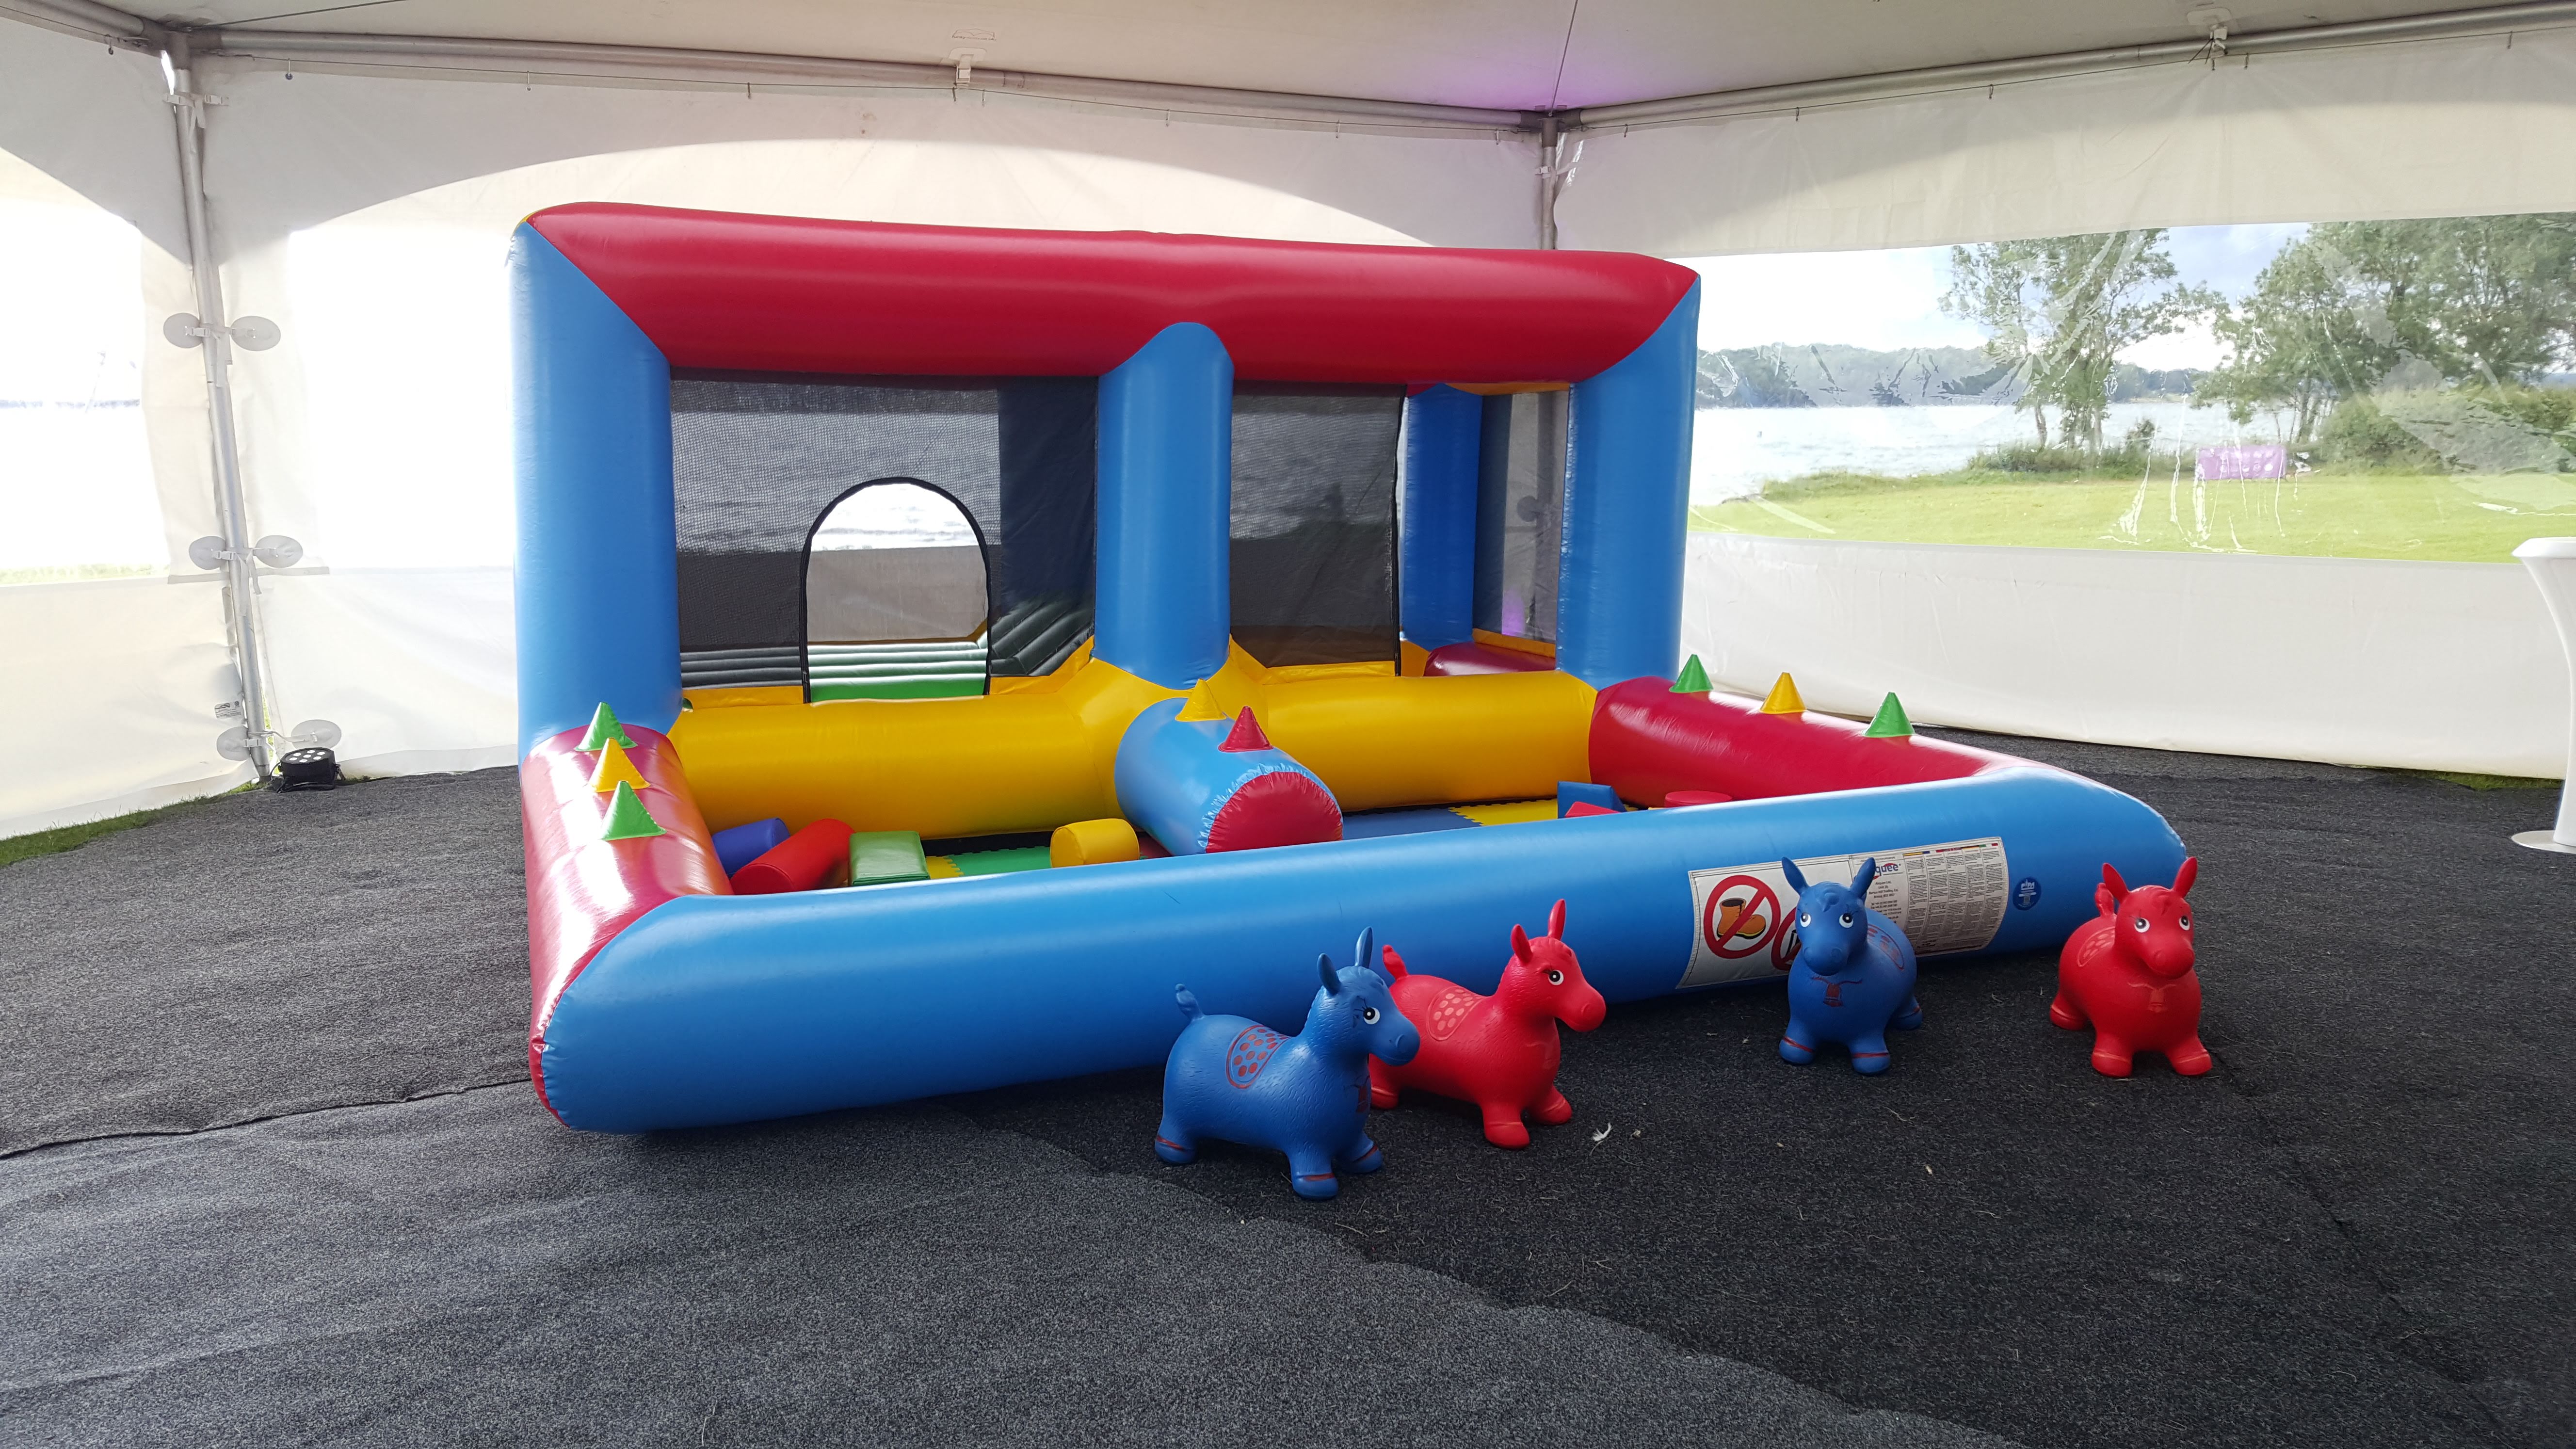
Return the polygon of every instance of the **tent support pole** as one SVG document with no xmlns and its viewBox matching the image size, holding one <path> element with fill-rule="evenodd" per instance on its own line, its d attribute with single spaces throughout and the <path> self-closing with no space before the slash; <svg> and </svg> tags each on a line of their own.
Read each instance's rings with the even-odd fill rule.
<svg viewBox="0 0 2576 1449">
<path fill-rule="evenodd" d="M 231 348 L 216 256 L 211 244 L 204 184 L 202 143 L 209 98 L 195 90 L 186 35 L 172 34 L 167 53 L 173 72 L 172 96 L 190 266 L 202 336 L 212 459 L 216 481 L 230 642 L 243 689 L 241 704 L 248 757 L 263 780 L 271 769 L 273 732 L 257 581 L 257 567 L 242 486 L 229 375 Z"/>
<path fill-rule="evenodd" d="M 1558 240 L 1555 206 L 1558 189 L 1557 173 L 1558 155 L 1562 135 L 1557 114 L 1547 113 L 1540 117 L 1536 199 L 1539 249 L 1557 250 Z"/>
</svg>

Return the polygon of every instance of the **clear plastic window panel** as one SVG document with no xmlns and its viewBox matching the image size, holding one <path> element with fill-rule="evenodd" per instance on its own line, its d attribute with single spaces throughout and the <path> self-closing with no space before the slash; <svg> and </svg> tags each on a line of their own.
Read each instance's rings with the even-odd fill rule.
<svg viewBox="0 0 2576 1449">
<path fill-rule="evenodd" d="M 1694 527 L 1786 538 L 2502 562 L 2524 538 L 2576 531 L 2576 213 L 2145 229 L 1892 251 L 1723 257 L 1688 261 L 1706 280 L 1692 482 Z"/>
</svg>

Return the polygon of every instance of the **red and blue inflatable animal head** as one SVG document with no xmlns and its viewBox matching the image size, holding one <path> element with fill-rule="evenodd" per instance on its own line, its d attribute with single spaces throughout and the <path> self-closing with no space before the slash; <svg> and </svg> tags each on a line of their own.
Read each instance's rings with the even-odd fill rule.
<svg viewBox="0 0 2576 1449">
<path fill-rule="evenodd" d="M 1809 883 L 1794 861 L 1781 861 L 1786 881 L 1797 893 L 1794 960 L 1820 976 L 1835 976 L 1862 957 L 1871 920 L 1866 898 L 1878 871 L 1876 860 L 1865 860 L 1849 885 L 1833 882 Z"/>
<path fill-rule="evenodd" d="M 1514 1016 L 1541 1021 L 1552 1018 L 1579 1032 L 1596 1028 L 1606 1015 L 1606 1001 L 1586 980 L 1575 952 L 1563 939 L 1567 903 L 1560 898 L 1550 913 L 1546 934 L 1532 938 L 1516 923 L 1511 929 L 1512 962 L 1507 965 L 1493 994 Z"/>
<path fill-rule="evenodd" d="M 2104 914 L 2117 916 L 2113 948 L 2118 955 L 2159 978 L 2177 978 L 2191 971 L 2195 962 L 2192 912 L 2186 895 L 2197 877 L 2196 856 L 2184 860 L 2171 887 L 2148 885 L 2130 888 L 2110 863 L 2103 866 L 2103 881 L 2095 897 Z"/>
</svg>

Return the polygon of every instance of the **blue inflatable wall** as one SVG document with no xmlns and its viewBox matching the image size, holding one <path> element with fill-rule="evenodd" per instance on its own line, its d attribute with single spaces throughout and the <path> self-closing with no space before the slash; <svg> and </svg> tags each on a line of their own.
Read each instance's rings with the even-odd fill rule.
<svg viewBox="0 0 2576 1449">
<path fill-rule="evenodd" d="M 513 236 L 509 265 L 512 292 L 517 548 L 515 591 L 520 751 L 587 720 L 603 700 L 623 719 L 666 732 L 680 712 L 681 688 L 668 366 L 660 350 L 552 244 L 523 224 Z"/>
<path fill-rule="evenodd" d="M 750 1120 L 1160 1062 L 1182 1023 L 1170 991 L 1186 979 L 1208 1011 L 1241 1014 L 1293 1031 L 1313 990 L 1314 960 L 1370 926 L 1415 968 L 1490 991 L 1508 954 L 1507 922 L 1540 928 L 1554 898 L 1569 901 L 1567 934 L 1592 982 L 1614 1003 L 1670 993 L 1691 961 L 1696 928 L 1691 870 L 1998 835 L 2030 904 L 2009 907 L 1989 950 L 2052 949 L 2094 911 L 2091 892 L 2106 859 L 2132 879 L 2171 879 L 2184 854 L 2173 832 L 2144 804 L 2078 777 L 2038 768 L 1914 786 L 1135 862 L 1017 875 L 757 897 L 687 896 L 654 909 L 611 941 L 565 991 L 546 1030 L 544 1078 L 553 1107 L 572 1126 L 617 1131 Z"/>
<path fill-rule="evenodd" d="M 1655 333 L 1623 361 L 1573 388 L 1556 645 L 1558 666 L 1597 688 L 1643 676 L 1671 677 L 1678 665 L 1693 412 L 1696 394 L 1699 287 L 1695 284 Z"/>
</svg>

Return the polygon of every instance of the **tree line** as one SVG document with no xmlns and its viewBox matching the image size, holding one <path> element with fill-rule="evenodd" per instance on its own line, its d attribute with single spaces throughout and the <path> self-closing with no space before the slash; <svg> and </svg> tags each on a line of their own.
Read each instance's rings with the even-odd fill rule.
<svg viewBox="0 0 2576 1449">
<path fill-rule="evenodd" d="M 2205 319 L 2229 353 L 2221 366 L 2195 379 L 2194 406 L 2223 405 L 2240 425 L 2262 410 L 2290 414 L 2297 443 L 2309 443 L 2338 404 L 2379 395 L 2465 387 L 2500 397 L 2540 383 L 2576 356 L 2576 212 L 2317 224 L 2273 257 L 2243 300 L 2231 303 L 2210 289 L 2180 283 L 2161 228 L 1954 246 L 1944 310 L 1986 331 L 1986 356 L 2016 372 L 2042 448 L 2049 444 L 2048 407 L 2057 409 L 2059 445 L 2100 451 L 2116 354 Z"/>
</svg>

